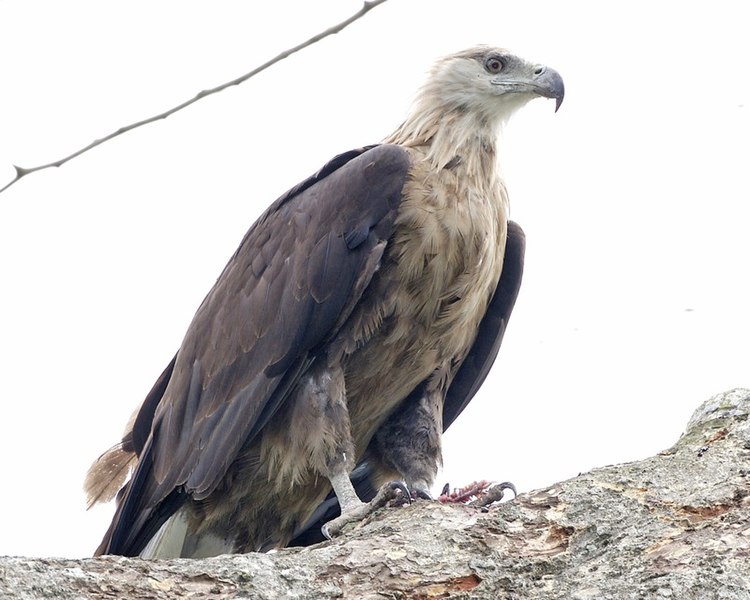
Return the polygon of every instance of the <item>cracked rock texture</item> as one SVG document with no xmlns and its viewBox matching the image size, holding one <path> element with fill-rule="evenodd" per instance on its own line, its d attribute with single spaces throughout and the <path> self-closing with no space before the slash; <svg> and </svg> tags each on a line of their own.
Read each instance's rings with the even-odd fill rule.
<svg viewBox="0 0 750 600">
<path fill-rule="evenodd" d="M 112 556 L 87 560 L 0 558 L 0 598 L 38 599 L 131 598 L 145 599 L 204 598 L 315 598 L 411 599 L 454 598 L 520 599 L 530 598 L 569 599 L 673 598 L 677 599 L 750 598 L 750 390 L 738 389 L 711 398 L 694 413 L 683 436 L 673 447 L 647 460 L 596 469 L 573 479 L 521 495 L 516 500 L 486 509 L 422 502 L 404 508 L 379 511 L 369 522 L 333 541 L 304 549 L 289 549 L 269 554 L 234 555 L 202 560 L 146 561 Z"/>
</svg>

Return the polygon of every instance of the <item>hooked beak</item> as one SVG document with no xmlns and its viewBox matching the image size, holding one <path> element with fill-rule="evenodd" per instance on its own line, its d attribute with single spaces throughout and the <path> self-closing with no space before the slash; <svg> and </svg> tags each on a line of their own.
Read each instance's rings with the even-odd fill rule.
<svg viewBox="0 0 750 600">
<path fill-rule="evenodd" d="M 534 71 L 534 83 L 535 91 L 541 96 L 556 99 L 555 112 L 560 108 L 564 98 L 564 85 L 563 80 L 559 73 L 555 70 L 539 64 Z"/>
<path fill-rule="evenodd" d="M 521 75 L 511 76 L 502 73 L 490 83 L 503 89 L 505 93 L 520 93 L 556 99 L 555 113 L 559 109 L 564 97 L 564 84 L 562 78 L 558 72 L 543 65 L 529 65 Z"/>
</svg>

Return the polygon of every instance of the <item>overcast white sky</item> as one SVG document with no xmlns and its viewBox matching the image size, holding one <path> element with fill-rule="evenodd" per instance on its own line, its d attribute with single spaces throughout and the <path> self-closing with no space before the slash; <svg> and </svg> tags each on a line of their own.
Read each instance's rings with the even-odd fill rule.
<svg viewBox="0 0 750 600">
<path fill-rule="evenodd" d="M 535 101 L 511 123 L 502 141 L 503 164 L 511 194 L 512 216 L 527 230 L 528 246 L 524 285 L 499 359 L 486 385 L 444 439 L 445 470 L 438 483 L 464 484 L 478 477 L 512 481 L 525 492 L 599 466 L 647 457 L 675 443 L 695 407 L 714 393 L 750 384 L 749 200 L 750 142 L 750 40 L 743 2 L 543 2 L 390 0 L 349 29 L 289 59 L 243 85 L 203 101 L 169 119 L 123 136 L 58 169 L 32 174 L 0 196 L 0 366 L 2 413 L 0 424 L 0 554 L 87 556 L 96 548 L 114 507 L 85 511 L 81 483 L 90 461 L 119 438 L 124 424 L 175 351 L 194 312 L 250 224 L 272 200 L 338 152 L 380 140 L 399 123 L 425 70 L 437 56 L 480 43 L 501 45 L 562 72 L 567 95 L 559 114 L 548 101 Z M 12 164 L 31 166 L 55 160 L 120 127 L 159 112 L 240 74 L 358 10 L 359 0 L 265 2 L 0 0 L 0 186 L 13 175 Z"/>
</svg>

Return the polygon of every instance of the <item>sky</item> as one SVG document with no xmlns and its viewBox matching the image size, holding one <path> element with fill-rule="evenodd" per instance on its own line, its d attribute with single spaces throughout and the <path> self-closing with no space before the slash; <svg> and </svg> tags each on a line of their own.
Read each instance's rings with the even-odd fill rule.
<svg viewBox="0 0 750 600">
<path fill-rule="evenodd" d="M 693 411 L 711 395 L 736 387 L 750 387 L 750 288 L 747 263 L 750 256 L 750 82 L 746 68 L 750 47 L 742 2 L 543 2 L 390 0 L 343 32 L 295 55 L 240 86 L 201 101 L 174 116 L 117 138 L 60 167 L 29 175 L 0 195 L 0 373 L 4 416 L 0 422 L 0 555 L 84 557 L 95 549 L 112 516 L 113 504 L 86 511 L 81 482 L 90 463 L 121 436 L 125 423 L 177 349 L 194 312 L 254 219 L 279 195 L 341 151 L 379 141 L 397 127 L 433 59 L 481 43 L 501 46 L 559 70 L 566 83 L 566 99 L 556 115 L 553 101 L 535 100 L 514 118 L 499 139 L 501 162 L 511 197 L 511 215 L 527 232 L 525 280 L 498 361 L 483 388 L 444 438 L 444 468 L 435 484 L 463 485 L 475 479 L 511 480 L 521 492 L 541 488 L 596 467 L 648 457 L 676 443 Z M 255 2 L 0 0 L 0 187 L 13 178 L 13 164 L 29 167 L 56 160 L 127 124 L 156 114 L 245 72 L 359 10 L 358 0 Z"/>
</svg>

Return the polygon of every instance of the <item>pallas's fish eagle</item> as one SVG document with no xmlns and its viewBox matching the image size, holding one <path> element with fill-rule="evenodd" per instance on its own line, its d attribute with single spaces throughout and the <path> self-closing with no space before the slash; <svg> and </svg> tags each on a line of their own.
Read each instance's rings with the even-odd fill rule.
<svg viewBox="0 0 750 600">
<path fill-rule="evenodd" d="M 269 549 L 312 540 L 340 507 L 343 514 L 323 530 L 329 536 L 349 517 L 361 515 L 377 489 L 404 489 L 427 498 L 441 460 L 441 435 L 477 392 L 495 358 L 520 286 L 525 240 L 521 228 L 508 220 L 508 199 L 496 158 L 498 132 L 513 112 L 536 96 L 563 100 L 564 84 L 556 70 L 521 59 L 505 50 L 481 46 L 448 56 L 436 62 L 404 122 L 380 144 L 345 152 L 277 199 L 253 225 L 195 314 L 177 354 L 162 373 L 129 424 L 121 442 L 94 461 L 85 484 L 90 504 L 117 496 L 116 514 L 96 553 L 162 557 L 199 556 Z"/>
</svg>

